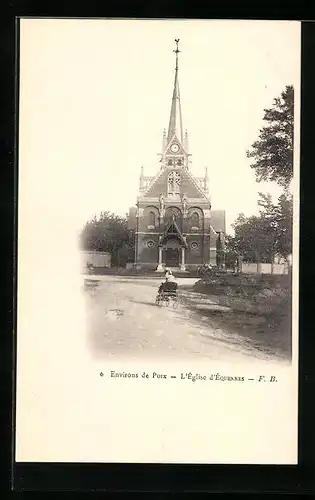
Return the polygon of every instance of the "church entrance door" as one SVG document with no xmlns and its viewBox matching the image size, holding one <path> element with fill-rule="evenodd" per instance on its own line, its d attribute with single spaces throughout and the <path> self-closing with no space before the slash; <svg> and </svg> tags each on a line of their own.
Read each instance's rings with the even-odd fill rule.
<svg viewBox="0 0 315 500">
<path fill-rule="evenodd" d="M 167 248 L 166 250 L 165 261 L 166 267 L 178 267 L 179 265 L 179 249 L 177 248 Z"/>
<path fill-rule="evenodd" d="M 166 267 L 179 267 L 180 263 L 181 248 L 180 243 L 178 237 L 171 235 L 166 239 L 165 246 L 165 263 Z"/>
</svg>

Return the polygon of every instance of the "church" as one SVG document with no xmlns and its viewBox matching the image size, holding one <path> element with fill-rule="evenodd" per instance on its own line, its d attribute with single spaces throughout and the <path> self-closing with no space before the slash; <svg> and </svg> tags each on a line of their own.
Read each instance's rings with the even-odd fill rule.
<svg viewBox="0 0 315 500">
<path fill-rule="evenodd" d="M 161 272 L 166 268 L 182 271 L 192 270 L 204 264 L 218 265 L 219 250 L 223 245 L 225 230 L 225 211 L 212 211 L 209 189 L 207 167 L 203 177 L 195 177 L 192 172 L 187 133 L 183 129 L 179 84 L 178 38 L 176 39 L 176 50 L 174 50 L 176 58 L 174 83 L 168 129 L 163 131 L 162 150 L 159 168 L 155 176 L 145 176 L 142 166 L 140 177 L 139 190 L 136 206 L 130 209 L 128 220 L 129 229 L 133 230 L 135 235 L 135 252 L 134 265 L 138 268 L 154 269 Z"/>
</svg>

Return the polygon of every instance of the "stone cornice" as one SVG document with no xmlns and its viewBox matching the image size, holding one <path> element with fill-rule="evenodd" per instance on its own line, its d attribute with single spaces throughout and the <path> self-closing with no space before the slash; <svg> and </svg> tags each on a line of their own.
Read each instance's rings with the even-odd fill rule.
<svg viewBox="0 0 315 500">
<path fill-rule="evenodd" d="M 211 206 L 209 202 L 209 201 L 206 200 L 201 198 L 188 198 L 188 208 L 191 206 L 198 206 L 207 207 L 207 208 Z M 147 204 L 157 203 L 159 206 L 159 197 L 148 197 L 138 196 L 137 199 L 137 203 L 149 205 Z M 173 199 L 165 197 L 164 199 L 165 203 L 165 206 L 171 206 L 182 205 L 182 203 L 180 199 Z"/>
</svg>

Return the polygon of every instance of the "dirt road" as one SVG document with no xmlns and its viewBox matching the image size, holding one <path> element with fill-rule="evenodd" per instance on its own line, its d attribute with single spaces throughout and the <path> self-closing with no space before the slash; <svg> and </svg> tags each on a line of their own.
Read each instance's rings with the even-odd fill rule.
<svg viewBox="0 0 315 500">
<path fill-rule="evenodd" d="M 223 317 L 225 310 L 216 305 L 212 300 L 189 290 L 194 281 L 187 279 L 178 280 L 180 301 L 178 308 L 155 306 L 155 299 L 158 286 L 161 280 L 149 278 L 137 278 L 113 276 L 104 276 L 94 279 L 100 279 L 99 286 L 94 291 L 85 291 L 89 342 L 94 355 L 100 358 L 111 356 L 127 356 L 129 359 L 143 357 L 147 359 L 151 357 L 174 358 L 179 359 L 197 357 L 230 362 L 245 362 L 261 360 L 276 360 L 287 364 L 286 358 L 273 349 L 258 341 L 256 334 L 254 339 L 240 333 L 228 322 L 224 325 L 215 317 L 219 309 Z"/>
</svg>

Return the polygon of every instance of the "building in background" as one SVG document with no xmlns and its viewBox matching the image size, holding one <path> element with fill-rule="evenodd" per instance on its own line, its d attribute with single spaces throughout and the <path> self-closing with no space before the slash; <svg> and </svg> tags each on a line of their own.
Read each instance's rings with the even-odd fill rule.
<svg viewBox="0 0 315 500">
<path fill-rule="evenodd" d="M 225 230 L 225 211 L 212 211 L 209 191 L 207 167 L 203 177 L 195 177 L 191 171 L 187 130 L 184 134 L 182 119 L 179 84 L 178 49 L 178 39 L 175 52 L 176 57 L 175 76 L 168 130 L 164 130 L 160 163 L 160 168 L 154 177 L 145 176 L 142 167 L 140 178 L 139 193 L 136 206 L 130 209 L 128 221 L 129 229 L 135 230 L 135 265 L 139 268 L 155 268 L 162 271 L 165 267 L 176 268 L 183 271 L 207 263 L 217 265 L 218 250 L 224 238 Z"/>
</svg>

